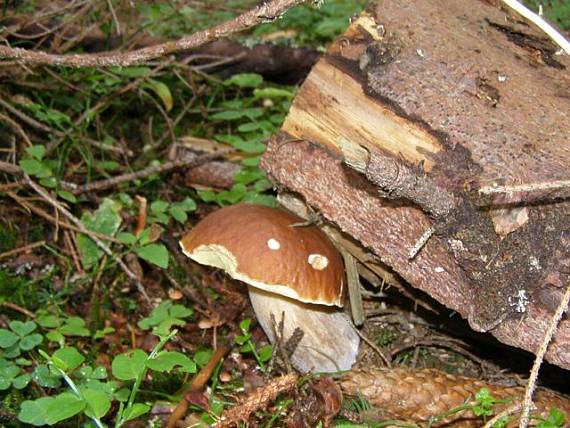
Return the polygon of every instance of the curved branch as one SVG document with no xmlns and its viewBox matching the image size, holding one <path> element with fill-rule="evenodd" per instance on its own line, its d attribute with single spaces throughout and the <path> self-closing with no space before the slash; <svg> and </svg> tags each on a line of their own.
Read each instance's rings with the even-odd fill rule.
<svg viewBox="0 0 570 428">
<path fill-rule="evenodd" d="M 206 43 L 252 27 L 260 23 L 270 21 L 279 17 L 290 8 L 306 0 L 272 0 L 242 14 L 231 20 L 214 27 L 197 32 L 177 40 L 143 48 L 128 52 L 109 52 L 94 54 L 72 54 L 60 55 L 5 46 L 0 46 L 0 59 L 9 60 L 18 60 L 27 64 L 38 64 L 74 67 L 94 67 L 127 66 L 144 63 L 153 59 L 184 50 L 191 49 Z"/>
</svg>

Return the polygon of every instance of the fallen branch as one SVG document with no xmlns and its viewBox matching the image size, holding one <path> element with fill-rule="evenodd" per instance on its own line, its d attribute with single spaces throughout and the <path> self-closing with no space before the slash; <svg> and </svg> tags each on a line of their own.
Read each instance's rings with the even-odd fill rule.
<svg viewBox="0 0 570 428">
<path fill-rule="evenodd" d="M 197 32 L 177 40 L 139 49 L 133 51 L 120 53 L 72 54 L 60 55 L 5 46 L 0 46 L 0 59 L 15 59 L 27 64 L 41 64 L 74 67 L 94 67 L 129 66 L 144 63 L 157 58 L 177 52 L 194 48 L 203 44 L 252 27 L 260 23 L 271 21 L 280 17 L 290 8 L 305 1 L 303 0 L 274 0 L 266 3 L 262 3 L 257 7 L 242 14 L 231 20 L 209 29 Z"/>
<path fill-rule="evenodd" d="M 71 188 L 72 193 L 77 194 L 102 190 L 117 186 L 122 183 L 144 178 L 154 174 L 158 174 L 168 172 L 180 168 L 192 168 L 214 160 L 233 152 L 233 149 L 221 152 L 193 157 L 189 157 L 173 161 L 168 161 L 161 165 L 148 167 L 141 170 L 93 182 L 79 186 L 66 183 L 67 186 Z"/>
</svg>

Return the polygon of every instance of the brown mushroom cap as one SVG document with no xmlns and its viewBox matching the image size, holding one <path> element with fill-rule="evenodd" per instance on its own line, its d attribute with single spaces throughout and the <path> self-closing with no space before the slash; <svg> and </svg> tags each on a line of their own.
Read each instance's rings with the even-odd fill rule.
<svg viewBox="0 0 570 428">
<path fill-rule="evenodd" d="M 344 295 L 344 271 L 342 257 L 324 233 L 315 226 L 293 227 L 294 223 L 302 223 L 304 220 L 290 213 L 278 209 L 252 204 L 240 204 L 223 208 L 211 214 L 198 223 L 180 242 L 181 248 L 186 255 L 199 263 L 220 268 L 234 278 L 261 289 L 307 303 L 342 306 Z"/>
</svg>

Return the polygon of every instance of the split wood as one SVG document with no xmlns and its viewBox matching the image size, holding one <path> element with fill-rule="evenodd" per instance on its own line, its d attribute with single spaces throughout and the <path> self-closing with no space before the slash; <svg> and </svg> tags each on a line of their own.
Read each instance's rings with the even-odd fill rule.
<svg viewBox="0 0 570 428">
<path fill-rule="evenodd" d="M 8 60 L 14 59 L 26 64 L 39 64 L 75 67 L 94 67 L 127 66 L 145 63 L 151 60 L 181 51 L 190 49 L 243 30 L 248 29 L 260 23 L 271 21 L 280 17 L 290 8 L 305 1 L 303 0 L 274 0 L 266 3 L 262 2 L 257 7 L 242 14 L 231 20 L 211 28 L 197 32 L 177 40 L 126 52 L 109 52 L 94 54 L 70 54 L 58 55 L 0 45 L 0 59 Z"/>
</svg>

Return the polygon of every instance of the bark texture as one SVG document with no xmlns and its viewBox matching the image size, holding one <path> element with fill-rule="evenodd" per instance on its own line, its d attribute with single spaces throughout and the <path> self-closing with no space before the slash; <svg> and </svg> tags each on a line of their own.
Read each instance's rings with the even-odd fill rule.
<svg viewBox="0 0 570 428">
<path fill-rule="evenodd" d="M 556 54 L 558 48 L 534 28 L 494 6 L 479 0 L 420 0 L 410 3 L 380 0 L 359 17 L 313 69 L 299 91 L 280 135 L 272 140 L 261 164 L 276 183 L 303 196 L 306 201 L 400 274 L 407 281 L 468 319 L 474 330 L 489 331 L 504 343 L 534 352 L 567 284 L 570 262 L 570 142 L 570 92 L 569 57 Z M 548 361 L 570 369 L 570 324 L 565 317 L 547 354 Z M 431 227 L 436 233 L 411 261 L 407 255 L 421 236 Z"/>
</svg>

